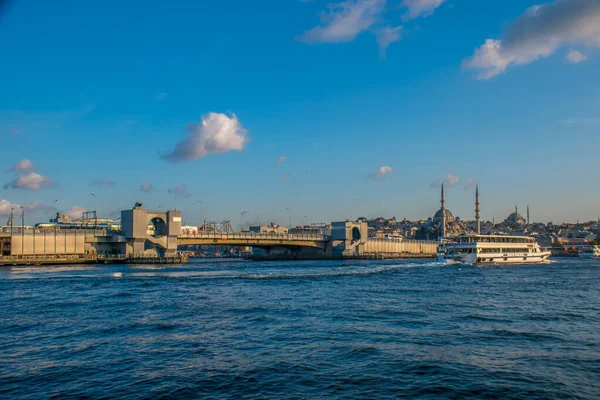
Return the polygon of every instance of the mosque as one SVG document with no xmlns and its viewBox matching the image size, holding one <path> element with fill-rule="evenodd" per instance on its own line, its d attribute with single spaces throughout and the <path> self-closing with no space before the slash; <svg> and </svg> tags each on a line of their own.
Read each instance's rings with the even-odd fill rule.
<svg viewBox="0 0 600 400">
<path fill-rule="evenodd" d="M 526 219 L 518 213 L 518 209 L 516 205 L 515 207 L 515 211 L 508 216 L 501 224 L 501 225 L 511 227 L 529 225 L 529 205 L 527 208 L 527 219 Z"/>
<path fill-rule="evenodd" d="M 459 217 L 455 217 L 450 210 L 446 209 L 444 186 L 442 183 L 440 200 L 441 208 L 435 214 L 431 220 L 431 224 L 425 233 L 429 236 L 447 237 L 452 236 L 456 236 L 462 234 L 481 234 L 480 208 L 479 193 L 478 186 L 476 186 L 475 203 L 475 224 L 462 221 Z M 497 226 L 502 227 L 507 227 L 513 229 L 521 229 L 529 224 L 529 206 L 527 206 L 527 219 L 518 213 L 518 208 L 515 206 L 515 211 L 508 216 L 502 223 Z M 488 225 L 490 230 L 495 226 L 488 222 L 484 225 Z"/>
</svg>

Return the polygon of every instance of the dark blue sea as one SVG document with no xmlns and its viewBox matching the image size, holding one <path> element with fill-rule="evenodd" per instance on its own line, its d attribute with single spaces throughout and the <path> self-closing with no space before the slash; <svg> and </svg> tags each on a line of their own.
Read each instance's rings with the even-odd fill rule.
<svg viewBox="0 0 600 400">
<path fill-rule="evenodd" d="M 126 266 L 0 267 L 0 399 L 126 398 L 131 399 L 312 399 L 327 398 L 380 399 L 388 398 L 586 399 L 600 399 L 600 260 L 565 259 L 547 265 L 498 267 L 443 266 L 431 261 L 360 261 L 263 263 L 236 261 L 199 261 L 180 266 Z"/>
</svg>

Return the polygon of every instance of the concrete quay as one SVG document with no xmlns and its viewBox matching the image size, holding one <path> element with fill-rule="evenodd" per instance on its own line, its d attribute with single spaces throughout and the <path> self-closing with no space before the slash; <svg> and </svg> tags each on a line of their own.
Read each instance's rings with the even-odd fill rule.
<svg viewBox="0 0 600 400">
<path fill-rule="evenodd" d="M 68 264 L 72 265 L 83 264 L 180 264 L 187 263 L 188 259 L 187 256 L 178 255 L 169 257 L 138 257 L 116 256 L 106 257 L 102 256 L 94 257 L 96 256 L 75 257 L 77 256 L 57 257 L 31 256 L 21 257 L 9 256 L 0 257 L 0 266 L 31 266 L 54 265 L 64 265 Z"/>
<path fill-rule="evenodd" d="M 435 258 L 435 254 L 412 254 L 408 253 L 396 254 L 369 254 L 347 255 L 332 255 L 312 256 L 309 254 L 297 254 L 263 254 L 251 255 L 245 258 L 252 261 L 316 261 L 339 260 L 383 260 L 416 259 L 431 259 Z"/>
</svg>

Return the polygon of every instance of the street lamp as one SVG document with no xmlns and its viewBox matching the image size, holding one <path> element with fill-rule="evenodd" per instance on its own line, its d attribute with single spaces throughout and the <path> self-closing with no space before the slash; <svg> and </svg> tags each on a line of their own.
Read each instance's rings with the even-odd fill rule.
<svg viewBox="0 0 600 400">
<path fill-rule="evenodd" d="M 14 208 L 11 207 L 10 216 L 10 229 L 11 243 L 11 247 L 12 245 L 13 227 L 13 212 Z M 12 250 L 11 253 L 12 255 Z"/>
<path fill-rule="evenodd" d="M 200 204 L 203 204 L 203 202 L 199 200 L 197 200 L 197 204 L 199 204 L 199 206 L 198 206 L 200 210 L 199 213 L 200 221 L 202 221 L 202 215 L 201 208 Z"/>
<path fill-rule="evenodd" d="M 21 206 L 21 213 L 22 225 L 21 234 L 22 238 L 21 240 L 22 248 L 21 257 L 24 258 L 24 206 Z"/>
<path fill-rule="evenodd" d="M 285 209 L 288 211 L 288 229 L 291 229 L 291 211 L 290 209 L 286 207 Z"/>
<path fill-rule="evenodd" d="M 58 210 L 56 213 L 56 217 L 54 227 L 54 258 L 56 258 L 57 250 L 56 246 L 57 234 L 58 216 Z M 55 200 L 53 204 L 53 208 L 55 208 L 55 204 L 59 201 L 57 200 Z"/>
<path fill-rule="evenodd" d="M 95 228 L 97 228 L 98 219 L 97 215 L 98 203 L 96 195 L 93 193 L 91 193 L 95 200 L 95 208 L 94 212 L 95 216 Z"/>
<path fill-rule="evenodd" d="M 241 211 L 240 218 L 241 223 L 240 226 L 240 232 L 244 231 L 243 230 L 243 217 L 247 212 L 248 211 L 243 211 L 242 213 Z"/>
</svg>

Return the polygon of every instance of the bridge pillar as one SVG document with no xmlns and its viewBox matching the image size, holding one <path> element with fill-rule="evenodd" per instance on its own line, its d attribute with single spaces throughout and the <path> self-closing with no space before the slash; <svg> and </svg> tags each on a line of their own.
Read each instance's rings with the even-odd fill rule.
<svg viewBox="0 0 600 400">
<path fill-rule="evenodd" d="M 178 238 L 181 227 L 181 211 L 153 211 L 142 209 L 142 203 L 136 203 L 133 209 L 121 211 L 121 226 L 122 232 L 126 239 L 125 250 L 125 255 L 134 257 L 143 256 L 175 256 L 177 252 Z"/>
<path fill-rule="evenodd" d="M 331 229 L 331 251 L 334 256 L 343 256 L 362 255 L 364 251 L 364 246 L 368 239 L 368 226 L 366 222 L 358 222 L 347 221 L 343 222 L 333 222 Z"/>
</svg>

